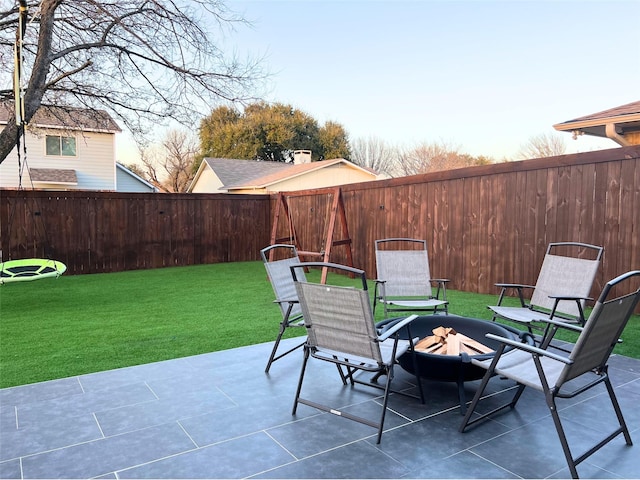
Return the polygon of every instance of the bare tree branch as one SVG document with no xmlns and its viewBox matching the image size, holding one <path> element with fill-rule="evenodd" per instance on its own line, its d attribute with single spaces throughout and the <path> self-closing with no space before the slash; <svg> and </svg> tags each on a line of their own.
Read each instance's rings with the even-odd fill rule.
<svg viewBox="0 0 640 480">
<path fill-rule="evenodd" d="M 28 122 L 41 104 L 54 104 L 108 111 L 136 136 L 151 135 L 152 127 L 172 120 L 191 127 L 215 105 L 228 102 L 246 102 L 255 100 L 254 94 L 267 75 L 262 72 L 260 59 L 240 59 L 227 53 L 213 40 L 247 22 L 230 11 L 222 1 L 212 0 L 28 0 L 29 21 L 24 42 L 24 70 L 28 81 L 25 91 L 25 117 Z M 17 1 L 12 7 L 0 12 L 0 71 L 10 73 L 13 69 L 13 48 L 18 22 Z M 0 136 L 0 159 L 4 159 L 13 147 L 17 133 L 15 122 L 10 118 Z M 14 96 L 9 75 L 0 79 L 0 100 L 10 100 Z"/>
<path fill-rule="evenodd" d="M 383 140 L 374 136 L 366 138 L 360 138 L 354 139 L 351 143 L 352 162 L 363 167 L 368 167 L 380 173 L 386 173 L 391 175 L 395 169 L 395 165 L 398 157 L 398 149 L 390 146 Z"/>
<path fill-rule="evenodd" d="M 143 149 L 141 153 L 144 175 L 152 183 L 165 192 L 182 193 L 186 191 L 195 173 L 194 168 L 195 160 L 199 150 L 197 138 L 188 132 L 176 130 L 170 130 L 166 135 L 161 145 Z"/>
<path fill-rule="evenodd" d="M 544 158 L 554 156 L 563 155 L 566 151 L 566 145 L 563 137 L 558 134 L 540 134 L 530 138 L 528 142 L 521 147 L 518 156 L 521 159 Z"/>
</svg>

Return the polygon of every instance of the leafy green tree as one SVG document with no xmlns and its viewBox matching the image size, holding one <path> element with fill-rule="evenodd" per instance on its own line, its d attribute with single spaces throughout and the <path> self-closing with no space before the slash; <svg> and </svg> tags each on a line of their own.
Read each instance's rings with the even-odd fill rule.
<svg viewBox="0 0 640 480">
<path fill-rule="evenodd" d="M 320 144 L 324 147 L 324 159 L 343 158 L 347 160 L 351 160 L 351 155 L 348 135 L 343 126 L 337 122 L 331 121 L 327 121 L 324 126 L 320 128 L 319 133 Z"/>
<path fill-rule="evenodd" d="M 349 158 L 348 136 L 344 128 L 336 122 L 328 122 L 322 126 L 310 115 L 287 104 L 259 102 L 247 106 L 242 113 L 227 106 L 218 107 L 207 117 L 201 121 L 199 131 L 202 156 L 209 157 L 247 159 L 255 159 L 267 161 L 291 162 L 293 158 L 293 151 L 300 149 L 311 150 L 313 161 L 338 157 Z"/>
</svg>

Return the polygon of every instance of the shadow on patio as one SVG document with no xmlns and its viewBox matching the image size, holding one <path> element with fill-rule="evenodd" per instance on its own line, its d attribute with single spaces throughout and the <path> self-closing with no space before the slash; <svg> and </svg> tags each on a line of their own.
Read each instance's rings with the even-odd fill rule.
<svg viewBox="0 0 640 480">
<path fill-rule="evenodd" d="M 275 363 L 267 376 L 263 370 L 272 345 L 270 343 L 0 390 L 0 478 L 480 478 L 562 478 L 570 476 L 545 401 L 530 401 L 540 393 L 527 389 L 517 408 L 463 434 L 457 432 L 461 420 L 456 384 L 424 381 L 426 404 L 392 394 L 381 445 L 375 446 L 375 429 L 301 405 L 295 418 L 290 414 L 303 353 L 294 353 Z M 304 391 L 307 396 L 321 398 L 364 416 L 378 415 L 380 392 L 363 387 L 342 387 L 334 366 L 312 361 Z M 570 444 L 580 454 L 583 444 L 615 422 L 603 385 L 587 401 L 560 400 Z M 638 477 L 640 456 L 619 437 L 577 467 L 582 478 L 618 478 Z M 609 371 L 633 438 L 639 436 L 640 425 L 640 360 L 612 355 Z M 496 394 L 513 384 L 495 378 L 489 385 Z M 398 367 L 395 378 L 409 382 L 414 378 Z M 466 384 L 469 398 L 475 390 L 477 381 Z"/>
</svg>

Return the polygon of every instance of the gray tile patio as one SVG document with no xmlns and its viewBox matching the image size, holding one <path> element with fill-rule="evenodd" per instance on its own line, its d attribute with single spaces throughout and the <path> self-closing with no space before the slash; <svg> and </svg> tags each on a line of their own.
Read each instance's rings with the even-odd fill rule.
<svg viewBox="0 0 640 480">
<path fill-rule="evenodd" d="M 302 355 L 300 350 L 275 363 L 267 376 L 263 370 L 272 344 L 268 343 L 179 359 L 0 390 L 0 478 L 432 478 L 564 478 L 569 474 L 553 425 L 539 393 L 527 390 L 516 409 L 460 435 L 457 430 L 461 419 L 455 384 L 425 381 L 426 404 L 400 396 L 392 396 L 381 445 L 375 445 L 375 429 L 300 404 L 296 417 L 290 415 Z M 333 366 L 312 361 L 304 396 L 321 398 L 364 416 L 379 414 L 379 392 L 363 387 L 342 387 Z M 612 422 L 604 387 L 588 398 L 560 403 L 570 442 L 577 452 Z M 582 478 L 627 478 L 640 476 L 640 456 L 636 446 L 628 447 L 620 436 L 577 467 Z M 640 361 L 614 355 L 609 368 L 633 439 L 640 436 Z M 493 378 L 490 389 L 498 399 L 511 383 Z M 396 380 L 411 382 L 413 377 L 398 368 Z M 477 381 L 466 384 L 469 397 L 474 393 Z"/>
</svg>

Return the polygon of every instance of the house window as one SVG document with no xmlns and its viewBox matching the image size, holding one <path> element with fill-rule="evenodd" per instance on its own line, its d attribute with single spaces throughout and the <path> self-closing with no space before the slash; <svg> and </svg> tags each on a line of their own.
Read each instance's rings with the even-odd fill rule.
<svg viewBox="0 0 640 480">
<path fill-rule="evenodd" d="M 46 135 L 46 155 L 51 156 L 76 156 L 76 141 L 75 137 L 56 136 Z"/>
</svg>

